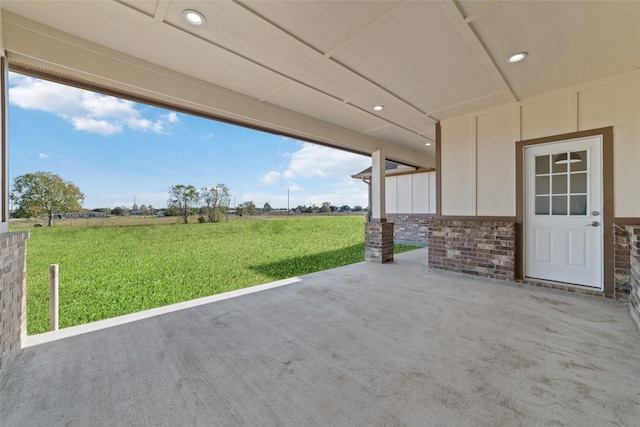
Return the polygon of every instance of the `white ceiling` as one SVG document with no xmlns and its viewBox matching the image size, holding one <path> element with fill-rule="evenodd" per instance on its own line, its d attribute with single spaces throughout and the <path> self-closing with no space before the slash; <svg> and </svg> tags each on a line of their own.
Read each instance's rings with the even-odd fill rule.
<svg viewBox="0 0 640 427">
<path fill-rule="evenodd" d="M 435 123 L 445 118 L 506 103 L 640 68 L 640 1 L 365 1 L 222 1 L 196 0 L 46 1 L 2 0 L 3 42 L 8 57 L 92 81 L 107 76 L 69 57 L 107 48 L 111 58 L 130 63 L 126 58 L 139 59 L 139 68 L 150 67 L 171 71 L 173 80 L 190 78 L 222 89 L 241 104 L 235 110 L 221 102 L 212 106 L 216 115 L 280 131 L 286 127 L 289 132 L 341 147 L 340 129 L 344 131 L 345 148 L 366 153 L 382 143 L 393 158 L 422 166 L 433 166 L 434 146 L 424 145 L 435 140 Z M 34 35 L 65 41 L 72 54 L 65 56 L 37 50 L 21 32 L 27 29 Z M 206 26 L 194 27 L 182 19 L 184 9 L 194 9 L 206 16 Z M 520 50 L 530 53 L 525 62 L 508 64 L 507 56 Z M 288 115 L 308 124 L 283 126 L 281 118 Z M 386 107 L 378 113 L 371 108 L 378 103 Z M 117 85 L 117 72 L 108 78 Z M 207 101 L 192 102 L 205 108 Z M 247 112 L 238 112 L 244 102 Z"/>
</svg>

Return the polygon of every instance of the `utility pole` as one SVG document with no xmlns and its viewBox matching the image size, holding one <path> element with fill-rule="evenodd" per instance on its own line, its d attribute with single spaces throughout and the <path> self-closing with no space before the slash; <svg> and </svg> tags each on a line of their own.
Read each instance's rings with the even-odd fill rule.
<svg viewBox="0 0 640 427">
<path fill-rule="evenodd" d="M 287 200 L 288 198 L 287 206 L 287 214 L 289 217 L 290 213 L 290 205 L 289 192 L 289 188 L 288 186 L 287 193 Z"/>
</svg>

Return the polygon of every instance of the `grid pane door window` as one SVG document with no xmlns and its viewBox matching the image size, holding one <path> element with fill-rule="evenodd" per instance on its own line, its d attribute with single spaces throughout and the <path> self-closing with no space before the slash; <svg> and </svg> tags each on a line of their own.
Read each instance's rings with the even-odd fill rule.
<svg viewBox="0 0 640 427">
<path fill-rule="evenodd" d="M 588 203 L 588 150 L 565 152 L 549 155 L 535 156 L 535 214 L 542 216 L 586 216 Z"/>
</svg>

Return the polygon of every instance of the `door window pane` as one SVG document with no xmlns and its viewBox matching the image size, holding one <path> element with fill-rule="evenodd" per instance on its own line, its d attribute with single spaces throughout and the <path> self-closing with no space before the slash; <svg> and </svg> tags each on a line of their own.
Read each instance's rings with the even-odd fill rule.
<svg viewBox="0 0 640 427">
<path fill-rule="evenodd" d="M 570 198 L 570 215 L 587 215 L 587 195 L 571 195 Z"/>
<path fill-rule="evenodd" d="M 552 172 L 554 173 L 558 173 L 567 172 L 568 168 L 567 167 L 567 158 L 568 154 L 566 153 L 560 153 L 562 154 L 557 154 L 552 156 Z"/>
<path fill-rule="evenodd" d="M 543 156 L 536 156 L 535 161 L 535 173 L 538 174 L 548 174 L 549 172 L 549 157 L 550 156 L 547 155 Z"/>
<path fill-rule="evenodd" d="M 570 169 L 572 172 L 577 171 L 587 171 L 587 151 L 580 151 L 578 152 L 571 152 L 570 154 L 572 161 L 570 164 Z M 576 161 L 579 157 L 580 161 Z"/>
<path fill-rule="evenodd" d="M 553 176 L 552 177 L 552 194 L 567 194 L 567 175 L 555 175 Z"/>
<path fill-rule="evenodd" d="M 535 178 L 535 194 L 538 195 L 549 194 L 549 176 L 539 176 Z"/>
<path fill-rule="evenodd" d="M 555 215 L 567 215 L 567 196 L 552 196 L 552 214 Z"/>
<path fill-rule="evenodd" d="M 572 194 L 579 193 L 587 193 L 587 173 L 578 173 L 576 174 L 571 174 L 571 184 L 570 186 Z"/>
<path fill-rule="evenodd" d="M 549 211 L 550 205 L 548 196 L 536 196 L 535 199 L 535 214 L 538 215 L 549 215 Z"/>
</svg>

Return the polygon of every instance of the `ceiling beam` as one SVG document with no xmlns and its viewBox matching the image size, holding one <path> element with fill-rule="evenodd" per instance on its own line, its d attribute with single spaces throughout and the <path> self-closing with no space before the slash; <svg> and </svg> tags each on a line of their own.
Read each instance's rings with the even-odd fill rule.
<svg viewBox="0 0 640 427">
<path fill-rule="evenodd" d="M 404 0 L 399 1 L 366 23 L 339 42 L 334 46 L 324 53 L 325 57 L 330 58 L 335 54 L 353 42 L 358 40 L 369 32 L 377 27 L 402 10 L 405 4 Z"/>
<path fill-rule="evenodd" d="M 498 5 L 502 3 L 503 0 L 493 0 L 475 9 L 468 15 L 464 18 L 465 23 L 469 24 L 481 17 L 491 9 Z"/>
<path fill-rule="evenodd" d="M 491 57 L 481 40 L 466 21 L 463 14 L 454 0 L 446 0 L 437 3 L 442 6 L 453 23 L 473 48 L 479 58 L 484 63 L 485 67 L 494 80 L 503 90 L 508 96 L 512 103 L 519 101 L 504 77 Z"/>
<path fill-rule="evenodd" d="M 171 0 L 158 0 L 157 6 L 156 9 L 154 16 L 154 20 L 163 23 L 170 5 Z"/>
</svg>

